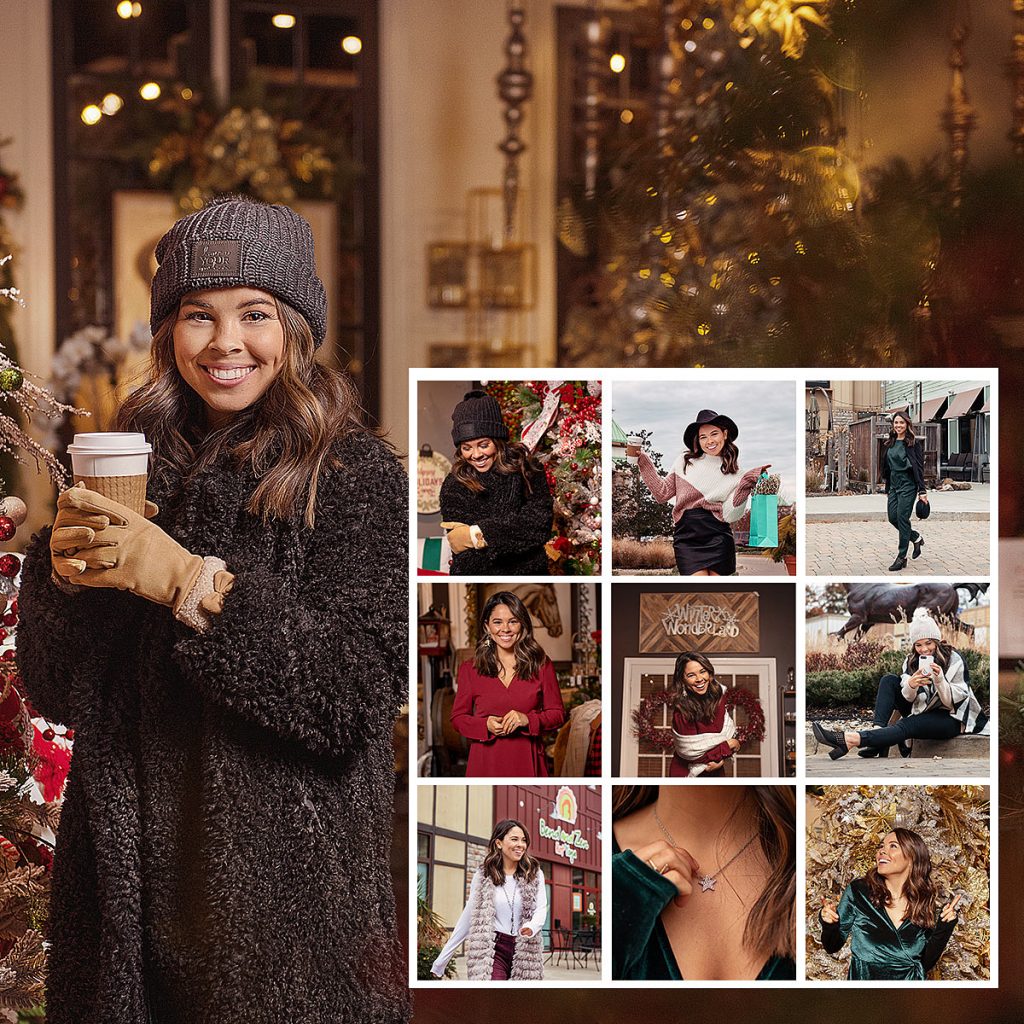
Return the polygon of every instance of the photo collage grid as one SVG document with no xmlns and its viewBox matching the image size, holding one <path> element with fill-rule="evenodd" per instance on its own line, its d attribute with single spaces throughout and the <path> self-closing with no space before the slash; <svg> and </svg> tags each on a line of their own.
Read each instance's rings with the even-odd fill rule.
<svg viewBox="0 0 1024 1024">
<path fill-rule="evenodd" d="M 948 381 L 941 370 L 697 369 L 668 371 L 590 370 L 586 379 L 558 380 L 547 371 L 410 371 L 410 851 L 410 980 L 413 985 L 646 986 L 997 985 L 997 805 L 997 371 L 973 368 Z"/>
</svg>

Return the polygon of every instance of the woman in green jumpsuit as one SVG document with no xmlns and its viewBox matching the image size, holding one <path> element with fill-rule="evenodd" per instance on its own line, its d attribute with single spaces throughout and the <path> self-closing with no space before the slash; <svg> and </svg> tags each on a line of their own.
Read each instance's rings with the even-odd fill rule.
<svg viewBox="0 0 1024 1024">
<path fill-rule="evenodd" d="M 923 445 L 915 436 L 908 418 L 902 412 L 893 415 L 890 434 L 883 448 L 882 471 L 888 497 L 887 513 L 890 524 L 899 532 L 898 554 L 888 571 L 899 571 L 907 565 L 908 548 L 913 544 L 913 558 L 919 558 L 924 541 L 923 536 L 912 528 L 911 517 L 916 502 L 919 498 L 927 504 L 928 500 L 924 476 Z"/>
</svg>

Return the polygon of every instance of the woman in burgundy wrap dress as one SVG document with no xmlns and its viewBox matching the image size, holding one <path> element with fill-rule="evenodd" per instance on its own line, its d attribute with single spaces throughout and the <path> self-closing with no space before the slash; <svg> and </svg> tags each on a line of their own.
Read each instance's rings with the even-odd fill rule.
<svg viewBox="0 0 1024 1024">
<path fill-rule="evenodd" d="M 481 635 L 473 661 L 464 663 L 459 671 L 457 692 L 451 714 L 452 727 L 471 741 L 466 777 L 546 777 L 548 773 L 541 735 L 562 725 L 566 716 L 552 663 L 534 638 L 530 614 L 519 598 L 509 592 L 498 592 L 488 600 L 481 617 Z"/>
</svg>

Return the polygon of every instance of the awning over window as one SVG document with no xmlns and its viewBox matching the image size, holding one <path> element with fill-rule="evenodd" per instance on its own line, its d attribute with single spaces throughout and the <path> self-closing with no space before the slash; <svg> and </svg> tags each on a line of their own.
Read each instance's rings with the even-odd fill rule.
<svg viewBox="0 0 1024 1024">
<path fill-rule="evenodd" d="M 967 414 L 978 397 L 983 391 L 983 387 L 969 389 L 956 395 L 950 399 L 948 408 L 942 417 L 946 420 L 956 418 Z"/>
<path fill-rule="evenodd" d="M 945 396 L 929 399 L 923 402 L 921 418 L 921 422 L 927 422 L 935 419 L 940 408 L 946 400 Z"/>
<path fill-rule="evenodd" d="M 980 413 L 990 413 L 990 402 L 985 402 L 982 407 L 977 411 Z"/>
</svg>

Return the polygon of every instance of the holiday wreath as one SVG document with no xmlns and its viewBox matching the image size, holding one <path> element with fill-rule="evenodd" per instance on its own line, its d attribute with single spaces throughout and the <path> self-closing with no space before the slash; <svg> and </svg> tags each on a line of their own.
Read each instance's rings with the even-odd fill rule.
<svg viewBox="0 0 1024 1024">
<path fill-rule="evenodd" d="M 649 743 L 661 753 L 671 753 L 674 748 L 672 729 L 659 728 L 655 724 L 655 718 L 659 710 L 674 703 L 674 695 L 671 690 L 663 689 L 642 700 L 632 714 L 634 735 L 641 741 Z M 761 741 L 765 734 L 765 719 L 760 700 L 745 688 L 726 688 L 724 697 L 726 710 L 731 713 L 736 710 L 743 711 L 747 724 L 737 724 L 736 737 L 741 744 L 750 740 Z"/>
</svg>

